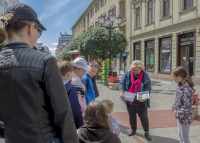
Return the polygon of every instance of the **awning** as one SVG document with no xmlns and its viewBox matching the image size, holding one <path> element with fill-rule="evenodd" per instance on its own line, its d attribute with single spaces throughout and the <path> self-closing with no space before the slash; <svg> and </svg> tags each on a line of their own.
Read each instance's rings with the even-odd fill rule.
<svg viewBox="0 0 200 143">
<path fill-rule="evenodd" d="M 127 52 L 123 53 L 122 55 L 120 54 L 118 54 L 117 53 L 117 57 L 120 57 L 120 55 L 122 56 L 125 57 L 127 56 Z"/>
</svg>

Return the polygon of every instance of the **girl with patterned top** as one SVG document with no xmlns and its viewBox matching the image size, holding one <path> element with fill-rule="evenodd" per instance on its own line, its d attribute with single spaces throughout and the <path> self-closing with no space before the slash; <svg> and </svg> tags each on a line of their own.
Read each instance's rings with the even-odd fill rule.
<svg viewBox="0 0 200 143">
<path fill-rule="evenodd" d="M 175 104 L 173 105 L 172 109 L 174 112 L 175 116 L 178 120 L 177 119 L 178 125 L 178 133 L 180 137 L 180 143 L 190 143 L 189 138 L 189 133 L 190 125 L 193 121 L 194 120 L 193 115 L 193 111 L 192 107 L 194 100 L 193 93 L 194 95 L 195 91 L 193 88 L 194 84 L 191 78 L 187 76 L 187 71 L 182 67 L 177 67 L 177 68 L 173 70 L 172 76 L 175 82 L 178 83 L 176 96 L 175 100 Z"/>
<path fill-rule="evenodd" d="M 118 136 L 120 133 L 120 129 L 118 121 L 117 121 L 111 113 L 113 112 L 114 104 L 112 101 L 108 100 L 103 100 L 102 103 L 105 107 L 107 111 L 110 122 L 111 122 L 112 128 L 115 134 L 116 133 Z"/>
</svg>

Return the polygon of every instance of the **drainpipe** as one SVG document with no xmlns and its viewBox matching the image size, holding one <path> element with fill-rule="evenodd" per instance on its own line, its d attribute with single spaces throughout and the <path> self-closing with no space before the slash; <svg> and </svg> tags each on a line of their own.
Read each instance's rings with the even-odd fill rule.
<svg viewBox="0 0 200 143">
<path fill-rule="evenodd" d="M 132 2 L 131 4 L 132 0 L 129 0 L 129 49 L 130 63 L 131 64 L 133 60 L 132 57 L 132 46 L 130 45 L 132 45 L 131 41 L 132 31 Z"/>
</svg>

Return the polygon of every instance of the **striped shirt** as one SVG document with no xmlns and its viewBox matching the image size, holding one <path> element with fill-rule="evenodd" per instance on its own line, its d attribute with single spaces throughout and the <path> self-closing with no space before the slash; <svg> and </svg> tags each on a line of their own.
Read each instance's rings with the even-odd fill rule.
<svg viewBox="0 0 200 143">
<path fill-rule="evenodd" d="M 110 121 L 111 122 L 113 131 L 117 134 L 120 134 L 120 129 L 118 121 L 116 120 L 112 114 L 108 114 Z"/>
</svg>

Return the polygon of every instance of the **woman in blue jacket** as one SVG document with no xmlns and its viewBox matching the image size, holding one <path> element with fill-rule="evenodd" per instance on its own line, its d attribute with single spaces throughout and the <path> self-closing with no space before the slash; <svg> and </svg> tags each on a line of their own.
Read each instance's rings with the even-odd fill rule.
<svg viewBox="0 0 200 143">
<path fill-rule="evenodd" d="M 147 73 L 144 69 L 144 66 L 142 62 L 137 60 L 132 62 L 131 67 L 129 71 L 125 72 L 120 82 L 119 88 L 121 92 L 120 95 L 121 99 L 124 99 L 124 91 L 130 92 L 133 93 L 144 91 L 149 91 L 150 94 L 151 90 L 151 82 L 149 77 Z M 128 109 L 130 123 L 131 127 L 131 131 L 128 134 L 128 136 L 131 136 L 136 134 L 137 126 L 137 120 L 136 113 L 139 116 L 144 130 L 145 132 L 145 138 L 149 141 L 151 140 L 151 136 L 149 134 L 149 123 L 148 119 L 147 108 L 150 108 L 150 99 L 145 99 L 137 100 L 136 96 L 133 102 L 126 101 L 127 111 Z"/>
</svg>

